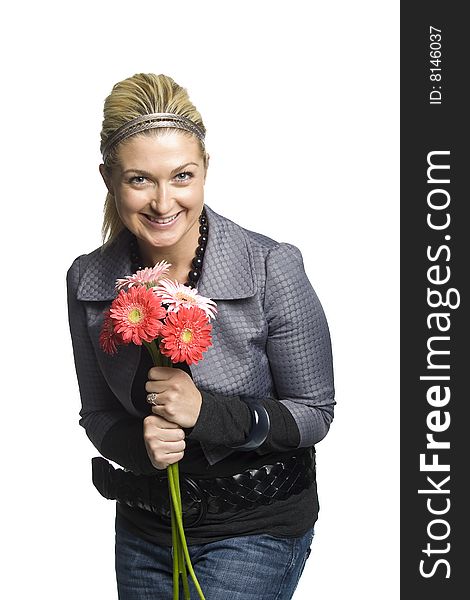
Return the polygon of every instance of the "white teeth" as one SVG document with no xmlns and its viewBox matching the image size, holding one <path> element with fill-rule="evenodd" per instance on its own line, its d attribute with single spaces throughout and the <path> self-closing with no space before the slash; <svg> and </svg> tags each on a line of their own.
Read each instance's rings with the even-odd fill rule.
<svg viewBox="0 0 470 600">
<path fill-rule="evenodd" d="M 164 224 L 173 221 L 177 217 L 179 213 L 175 215 L 174 216 L 167 219 L 163 220 L 156 219 L 147 215 L 149 219 L 153 222 L 159 223 L 160 224 Z"/>
</svg>

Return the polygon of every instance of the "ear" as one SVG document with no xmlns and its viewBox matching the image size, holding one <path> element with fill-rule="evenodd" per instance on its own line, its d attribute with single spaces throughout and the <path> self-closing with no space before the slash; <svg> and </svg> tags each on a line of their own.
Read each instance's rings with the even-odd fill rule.
<svg viewBox="0 0 470 600">
<path fill-rule="evenodd" d="M 99 170 L 105 184 L 111 196 L 114 196 L 114 192 L 111 179 L 107 172 L 105 167 L 103 163 L 99 165 Z"/>
</svg>

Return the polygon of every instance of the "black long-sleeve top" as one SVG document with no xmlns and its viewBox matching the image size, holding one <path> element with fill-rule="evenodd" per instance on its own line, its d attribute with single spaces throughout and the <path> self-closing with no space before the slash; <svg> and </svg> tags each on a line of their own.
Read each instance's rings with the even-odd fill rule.
<svg viewBox="0 0 470 600">
<path fill-rule="evenodd" d="M 305 448 L 294 450 L 299 444 L 300 435 L 296 424 L 288 409 L 275 399 L 261 400 L 269 414 L 271 425 L 267 440 L 255 451 L 237 451 L 213 465 L 208 464 L 199 442 L 212 441 L 214 429 L 219 432 L 228 445 L 242 442 L 247 436 L 251 427 L 251 413 L 247 405 L 237 396 L 226 397 L 201 390 L 202 400 L 200 413 L 194 428 L 185 429 L 186 448 L 183 459 L 179 463 L 180 474 L 188 473 L 195 477 L 217 477 L 231 475 L 266 464 L 271 464 L 285 457 L 304 452 Z M 308 489 L 285 500 L 277 501 L 270 505 L 217 514 L 209 514 L 203 522 L 194 527 L 188 526 L 185 530 L 188 544 L 206 543 L 234 536 L 264 533 L 285 537 L 302 535 L 316 521 L 318 514 L 318 502 L 315 482 Z M 148 379 L 148 371 L 153 365 L 148 352 L 142 350 L 140 364 L 133 383 L 132 393 L 133 403 L 142 415 L 141 419 L 130 417 L 117 422 L 107 433 L 102 444 L 102 454 L 107 458 L 136 473 L 151 476 L 157 473 L 148 456 L 143 437 L 143 419 L 152 411 L 146 400 L 145 384 Z M 159 516 L 140 508 L 133 508 L 118 502 L 116 506 L 116 521 L 146 539 L 167 546 L 171 546 L 171 528 Z M 179 363 L 174 367 L 183 369 L 190 375 L 189 367 L 183 363 Z"/>
</svg>

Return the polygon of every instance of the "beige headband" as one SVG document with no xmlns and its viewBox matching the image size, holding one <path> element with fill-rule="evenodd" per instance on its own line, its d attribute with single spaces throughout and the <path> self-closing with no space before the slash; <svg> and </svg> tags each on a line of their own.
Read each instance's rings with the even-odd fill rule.
<svg viewBox="0 0 470 600">
<path fill-rule="evenodd" d="M 172 113 L 152 113 L 135 118 L 118 128 L 108 139 L 101 149 L 104 163 L 112 147 L 124 140 L 132 135 L 151 129 L 163 127 L 170 127 L 182 129 L 194 134 L 204 143 L 204 131 L 196 124 L 188 118 Z"/>
</svg>

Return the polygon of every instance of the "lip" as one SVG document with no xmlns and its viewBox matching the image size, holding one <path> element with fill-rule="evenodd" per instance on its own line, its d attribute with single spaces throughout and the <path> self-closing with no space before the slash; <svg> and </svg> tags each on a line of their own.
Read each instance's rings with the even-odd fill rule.
<svg viewBox="0 0 470 600">
<path fill-rule="evenodd" d="M 146 224 L 153 229 L 157 230 L 166 229 L 172 227 L 179 219 L 182 212 L 182 210 L 175 214 L 177 214 L 176 218 L 169 222 L 164 224 L 153 222 L 143 213 L 142 212 L 142 216 Z"/>
</svg>

